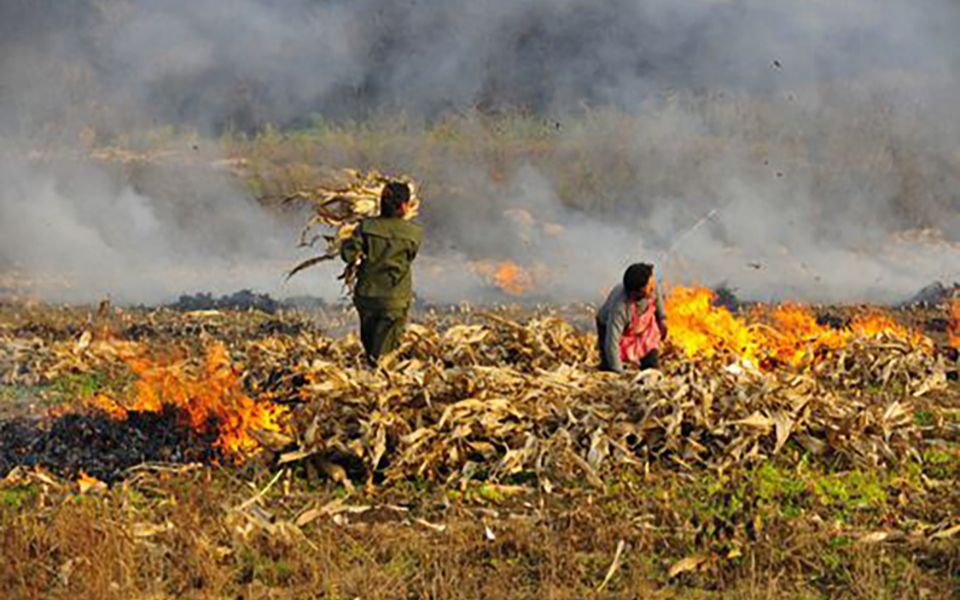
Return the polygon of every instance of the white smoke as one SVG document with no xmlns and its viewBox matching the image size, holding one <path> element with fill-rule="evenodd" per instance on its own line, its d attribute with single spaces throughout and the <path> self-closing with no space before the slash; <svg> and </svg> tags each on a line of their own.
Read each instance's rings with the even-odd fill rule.
<svg viewBox="0 0 960 600">
<path fill-rule="evenodd" d="M 298 255 L 294 251 L 294 233 L 243 194 L 210 173 L 186 186 L 192 193 L 190 197 L 147 196 L 102 167 L 85 163 L 40 163 L 12 158 L 6 153 L 0 167 L 0 221 L 3 225 L 0 247 L 4 267 L 26 275 L 35 292 L 52 299 L 85 302 L 109 296 L 122 303 L 169 301 L 181 293 L 207 291 L 223 294 L 246 288 L 291 294 L 313 292 L 337 293 L 334 284 L 314 290 L 300 282 L 283 283 L 283 274 Z"/>
</svg>

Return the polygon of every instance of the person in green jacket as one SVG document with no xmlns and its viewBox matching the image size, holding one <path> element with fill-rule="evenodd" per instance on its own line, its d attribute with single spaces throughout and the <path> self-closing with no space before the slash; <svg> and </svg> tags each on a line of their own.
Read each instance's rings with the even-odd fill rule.
<svg viewBox="0 0 960 600">
<path fill-rule="evenodd" d="M 412 284 L 412 263 L 417 255 L 423 238 L 422 227 L 404 218 L 410 207 L 410 189 L 404 182 L 390 182 L 381 192 L 380 217 L 362 220 L 353 235 L 344 242 L 341 249 L 341 257 L 349 264 L 359 263 L 354 299 L 360 322 L 360 336 L 369 364 L 374 367 L 381 357 L 397 349 L 413 299 Z"/>
</svg>

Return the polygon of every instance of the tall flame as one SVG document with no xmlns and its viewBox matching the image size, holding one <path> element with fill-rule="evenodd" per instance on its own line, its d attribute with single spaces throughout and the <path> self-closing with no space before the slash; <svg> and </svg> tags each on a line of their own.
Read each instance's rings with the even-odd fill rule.
<svg viewBox="0 0 960 600">
<path fill-rule="evenodd" d="M 819 323 L 810 308 L 798 304 L 788 303 L 770 308 L 754 309 L 749 323 L 744 317 L 734 315 L 724 307 L 714 305 L 715 293 L 708 289 L 698 288 L 673 287 L 667 297 L 666 306 L 671 342 L 689 358 L 709 358 L 719 354 L 729 354 L 753 365 L 771 368 L 780 365 L 798 366 L 813 360 L 822 352 L 842 348 L 853 340 L 889 336 L 916 346 L 923 344 L 923 335 L 896 322 L 891 316 L 876 310 L 871 310 L 856 316 L 847 327 L 836 329 Z M 960 306 L 956 315 L 960 319 Z"/>
<path fill-rule="evenodd" d="M 729 352 L 751 361 L 756 360 L 759 351 L 759 347 L 752 331 L 743 321 L 735 317 L 725 308 L 712 306 L 716 294 L 709 289 L 697 288 L 674 287 L 665 302 L 670 335 L 673 344 L 683 351 L 688 358 L 701 356 L 709 358 L 722 351 Z"/>
<path fill-rule="evenodd" d="M 157 362 L 143 355 L 127 357 L 127 363 L 138 378 L 134 385 L 134 398 L 128 403 L 120 403 L 106 396 L 99 396 L 95 401 L 95 405 L 115 418 L 126 418 L 128 411 L 159 412 L 166 406 L 173 406 L 182 410 L 188 425 L 198 432 L 217 432 L 215 446 L 227 455 L 241 457 L 255 453 L 260 445 L 254 434 L 259 431 L 280 432 L 286 411 L 284 407 L 267 402 L 258 402 L 245 394 L 239 374 L 230 361 L 226 347 L 222 343 L 216 342 L 207 347 L 203 365 L 198 370 L 191 370 L 184 360 Z"/>
</svg>

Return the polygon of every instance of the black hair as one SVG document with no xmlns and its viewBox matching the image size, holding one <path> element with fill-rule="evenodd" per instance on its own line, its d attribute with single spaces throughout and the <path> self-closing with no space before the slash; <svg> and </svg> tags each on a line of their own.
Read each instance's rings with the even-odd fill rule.
<svg viewBox="0 0 960 600">
<path fill-rule="evenodd" d="M 653 265 L 646 263 L 636 263 L 629 266 L 624 273 L 623 278 L 623 285 L 626 292 L 629 293 L 639 294 L 644 290 L 653 274 Z"/>
<path fill-rule="evenodd" d="M 409 201 L 410 197 L 410 190 L 408 185 L 402 182 L 394 181 L 385 185 L 381 193 L 381 201 L 380 205 L 381 215 L 387 217 L 394 217 L 399 215 L 401 211 L 401 207 Z"/>
</svg>

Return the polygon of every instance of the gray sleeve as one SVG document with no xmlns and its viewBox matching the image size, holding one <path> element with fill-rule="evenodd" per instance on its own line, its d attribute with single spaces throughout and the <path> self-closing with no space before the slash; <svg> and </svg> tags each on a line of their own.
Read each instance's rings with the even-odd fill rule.
<svg viewBox="0 0 960 600">
<path fill-rule="evenodd" d="M 606 333 L 605 338 L 602 342 L 602 347 L 604 354 L 606 364 L 614 371 L 618 373 L 623 373 L 624 369 L 620 357 L 620 341 L 629 321 L 628 310 L 626 304 L 620 303 L 610 311 L 606 328 Z"/>
<path fill-rule="evenodd" d="M 656 301 L 655 316 L 658 322 L 663 323 L 666 317 L 663 298 L 660 290 L 660 286 L 657 285 L 655 293 L 656 297 Z"/>
</svg>

